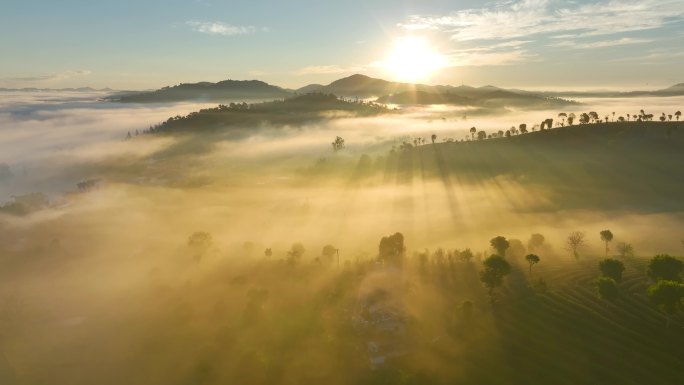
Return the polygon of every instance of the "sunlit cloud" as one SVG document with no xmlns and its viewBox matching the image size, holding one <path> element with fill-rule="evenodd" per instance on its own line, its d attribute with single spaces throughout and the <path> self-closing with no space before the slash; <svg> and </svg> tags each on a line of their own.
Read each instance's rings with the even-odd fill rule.
<svg viewBox="0 0 684 385">
<path fill-rule="evenodd" d="M 551 46 L 555 47 L 559 47 L 581 49 L 589 49 L 602 48 L 625 45 L 650 43 L 654 41 L 650 39 L 622 38 L 621 39 L 611 40 L 605 40 L 592 42 L 580 43 L 573 41 L 564 41 L 552 44 Z"/>
<path fill-rule="evenodd" d="M 514 2 L 500 3 L 488 8 L 469 9 L 455 12 L 445 15 L 413 15 L 398 25 L 407 30 L 433 29 L 448 33 L 452 39 L 460 41 L 508 39 L 526 37 L 539 34 L 568 34 L 572 32 L 596 36 L 660 28 L 670 23 L 684 20 L 684 3 L 680 1 L 664 0 L 626 1 L 603 1 L 591 4 L 567 3 L 559 6 L 559 2 L 544 0 L 524 0 Z"/>
<path fill-rule="evenodd" d="M 237 26 L 221 22 L 193 21 L 189 21 L 185 23 L 194 31 L 210 35 L 225 36 L 244 35 L 256 33 L 259 29 L 254 26 Z M 265 28 L 261 31 L 265 32 L 269 30 Z"/>
</svg>

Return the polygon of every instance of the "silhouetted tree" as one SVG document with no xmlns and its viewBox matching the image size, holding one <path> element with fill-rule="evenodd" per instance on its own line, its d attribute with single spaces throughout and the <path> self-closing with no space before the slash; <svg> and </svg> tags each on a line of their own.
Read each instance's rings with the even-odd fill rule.
<svg viewBox="0 0 684 385">
<path fill-rule="evenodd" d="M 592 122 L 597 122 L 599 119 L 598 113 L 594 111 L 590 111 L 588 114 Z"/>
<path fill-rule="evenodd" d="M 581 113 L 580 116 L 579 120 L 580 124 L 585 124 L 589 123 L 590 119 L 591 119 L 589 115 L 586 113 Z"/>
<path fill-rule="evenodd" d="M 566 124 L 565 123 L 565 121 L 568 115 L 566 113 L 562 112 L 563 113 L 559 113 L 558 116 L 562 121 L 562 125 Z"/>
<path fill-rule="evenodd" d="M 324 246 L 321 253 L 325 261 L 325 262 L 332 263 L 337 253 L 337 247 L 336 249 L 333 245 L 327 244 L 329 245 Z"/>
<path fill-rule="evenodd" d="M 603 276 L 610 277 L 617 282 L 621 282 L 622 274 L 625 269 L 624 265 L 621 261 L 614 259 L 608 258 L 599 262 L 599 268 Z"/>
<path fill-rule="evenodd" d="M 292 265 L 294 265 L 298 264 L 305 252 L 305 249 L 302 243 L 294 243 L 291 247 L 291 248 L 287 253 L 287 262 Z"/>
<path fill-rule="evenodd" d="M 339 136 L 336 137 L 336 138 L 331 144 L 335 152 L 339 151 L 345 148 L 345 143 L 344 139 Z"/>
<path fill-rule="evenodd" d="M 472 251 L 468 248 L 467 248 L 459 253 L 459 258 L 463 261 L 469 264 L 474 257 Z"/>
<path fill-rule="evenodd" d="M 484 268 L 480 273 L 480 281 L 487 287 L 491 302 L 494 303 L 494 290 L 503 283 L 503 278 L 511 272 L 511 266 L 501 255 L 492 255 L 483 262 Z"/>
<path fill-rule="evenodd" d="M 523 123 L 519 125 L 519 129 L 520 133 L 523 133 L 524 134 L 528 132 L 527 129 L 527 125 Z"/>
<path fill-rule="evenodd" d="M 682 114 L 681 111 L 676 111 L 674 115 L 675 115 L 677 121 L 679 121 L 680 118 Z"/>
<path fill-rule="evenodd" d="M 601 276 L 596 279 L 595 282 L 597 291 L 600 298 L 611 301 L 617 299 L 619 296 L 619 289 L 615 280 L 609 277 Z"/>
<path fill-rule="evenodd" d="M 204 256 L 211 246 L 213 242 L 211 234 L 204 232 L 194 232 L 188 239 L 187 243 L 190 248 L 194 250 L 194 258 L 196 262 L 201 262 L 201 260 Z"/>
<path fill-rule="evenodd" d="M 477 132 L 478 140 L 485 140 L 487 137 L 487 135 L 485 131 L 479 131 Z"/>
<path fill-rule="evenodd" d="M 529 266 L 529 273 L 531 276 L 532 270 L 532 266 L 540 262 L 540 257 L 534 254 L 529 254 L 525 256 L 525 260 L 528 262 Z"/>
<path fill-rule="evenodd" d="M 272 256 L 272 249 L 270 248 L 266 248 L 264 252 L 264 256 L 267 258 L 273 257 Z"/>
<path fill-rule="evenodd" d="M 506 250 L 509 248 L 510 244 L 506 238 L 502 236 L 498 236 L 496 237 L 491 239 L 490 241 L 490 245 L 496 250 L 498 255 L 503 256 L 501 257 L 505 256 Z"/>
<path fill-rule="evenodd" d="M 655 281 L 662 280 L 681 282 L 681 275 L 684 268 L 684 263 L 680 260 L 666 254 L 657 255 L 650 260 L 647 269 L 647 275 Z"/>
<path fill-rule="evenodd" d="M 682 307 L 682 300 L 684 297 L 684 285 L 677 281 L 665 280 L 660 280 L 656 283 L 648 288 L 648 294 L 651 300 L 658 308 L 664 312 L 666 319 L 666 327 L 669 328 L 670 322 L 670 317 L 676 314 Z"/>
<path fill-rule="evenodd" d="M 567 118 L 568 124 L 568 125 L 572 125 L 576 117 L 577 116 L 573 113 L 570 113 Z"/>
<path fill-rule="evenodd" d="M 477 129 L 475 128 L 477 127 L 471 127 L 470 132 L 473 140 L 475 137 L 476 133 L 478 133 Z"/>
<path fill-rule="evenodd" d="M 630 257 L 634 255 L 634 250 L 632 245 L 624 242 L 619 242 L 616 246 L 618 253 L 619 256 L 623 258 L 630 256 Z"/>
<path fill-rule="evenodd" d="M 434 144 L 437 138 L 437 135 L 436 134 L 432 134 L 431 137 L 432 143 Z"/>
<path fill-rule="evenodd" d="M 577 258 L 579 257 L 578 250 L 582 247 L 586 245 L 585 236 L 584 232 L 576 231 L 568 235 L 566 242 L 568 249 L 572 252 L 574 257 Z"/>
<path fill-rule="evenodd" d="M 531 235 L 530 239 L 528 241 L 528 250 L 532 252 L 540 249 L 543 245 L 545 241 L 544 235 L 536 233 Z"/>
<path fill-rule="evenodd" d="M 404 255 L 405 254 L 404 237 L 402 233 L 398 232 L 392 235 L 382 238 L 379 244 L 379 259 L 386 264 L 399 266 L 402 264 Z"/>
<path fill-rule="evenodd" d="M 667 120 L 665 113 L 662 113 L 662 114 L 659 119 L 660 119 L 661 122 L 665 122 L 666 118 Z"/>
<path fill-rule="evenodd" d="M 601 240 L 605 242 L 605 253 L 606 257 L 608 255 L 609 247 L 609 242 L 611 242 L 613 238 L 613 233 L 609 230 L 604 230 L 600 232 L 600 234 Z"/>
</svg>

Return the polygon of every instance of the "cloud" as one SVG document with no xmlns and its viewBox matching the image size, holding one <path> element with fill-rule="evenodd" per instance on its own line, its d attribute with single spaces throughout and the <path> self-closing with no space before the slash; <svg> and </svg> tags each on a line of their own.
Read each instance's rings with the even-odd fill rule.
<svg viewBox="0 0 684 385">
<path fill-rule="evenodd" d="M 68 71 L 56 72 L 48 74 L 39 75 L 22 77 L 5 78 L 4 80 L 11 82 L 44 82 L 65 80 L 66 79 L 79 76 L 85 76 L 91 74 L 92 72 L 88 70 L 70 70 Z"/>
<path fill-rule="evenodd" d="M 602 48 L 625 45 L 650 43 L 654 41 L 651 39 L 623 38 L 619 39 L 613 40 L 607 40 L 583 43 L 578 43 L 574 41 L 564 41 L 552 44 L 551 46 L 556 47 L 565 47 L 579 49 L 589 49 Z"/>
<path fill-rule="evenodd" d="M 660 28 L 672 22 L 684 20 L 684 2 L 677 0 L 602 1 L 590 4 L 570 3 L 546 0 L 522 0 L 513 2 L 500 3 L 492 7 L 462 10 L 441 16 L 429 15 L 413 15 L 398 25 L 407 30 L 423 30 L 430 29 L 442 31 L 449 34 L 453 40 L 461 41 L 512 39 L 532 36 L 539 34 L 582 34 L 586 36 L 605 35 Z"/>
<path fill-rule="evenodd" d="M 189 21 L 185 23 L 194 31 L 210 35 L 226 36 L 243 35 L 252 34 L 256 33 L 259 29 L 253 26 L 235 26 L 230 24 L 218 22 Z M 261 28 L 260 30 L 264 32 L 268 32 L 268 28 Z"/>
</svg>

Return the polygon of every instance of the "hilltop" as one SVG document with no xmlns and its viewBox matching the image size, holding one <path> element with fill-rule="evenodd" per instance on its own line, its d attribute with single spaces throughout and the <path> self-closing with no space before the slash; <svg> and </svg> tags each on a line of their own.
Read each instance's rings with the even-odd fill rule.
<svg viewBox="0 0 684 385">
<path fill-rule="evenodd" d="M 684 203 L 680 195 L 684 188 L 681 166 L 684 162 L 684 122 L 612 122 L 569 126 L 500 138 L 462 142 L 439 143 L 415 147 L 405 145 L 396 155 L 398 179 L 411 178 L 414 172 L 412 165 L 421 163 L 427 172 L 449 184 L 452 179 L 478 182 L 508 178 L 530 187 L 537 186 L 550 193 L 551 199 L 547 201 L 540 199 L 537 203 L 539 210 L 557 210 L 574 208 L 625 209 L 650 212 L 684 211 Z"/>
<path fill-rule="evenodd" d="M 169 119 L 161 124 L 151 128 L 150 132 L 174 132 L 204 130 L 217 130 L 229 128 L 235 133 L 240 132 L 252 131 L 265 124 L 277 126 L 296 125 L 317 121 L 329 118 L 331 114 L 336 112 L 349 116 L 369 116 L 390 112 L 386 107 L 373 103 L 347 101 L 330 94 L 313 93 L 280 100 L 253 104 L 241 103 L 232 103 L 192 113 L 184 117 L 178 116 Z"/>
<path fill-rule="evenodd" d="M 107 100 L 122 102 L 133 102 L 137 103 L 158 102 L 201 101 L 255 100 L 262 99 L 274 99 L 289 96 L 290 92 L 280 87 L 276 86 L 257 80 L 227 80 L 215 83 L 208 82 L 188 83 L 170 87 L 164 87 L 158 90 L 149 92 L 121 93 L 110 96 Z"/>
</svg>

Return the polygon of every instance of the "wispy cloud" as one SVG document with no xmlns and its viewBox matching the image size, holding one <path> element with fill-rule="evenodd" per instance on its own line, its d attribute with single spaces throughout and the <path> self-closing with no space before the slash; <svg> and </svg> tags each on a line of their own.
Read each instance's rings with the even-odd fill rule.
<svg viewBox="0 0 684 385">
<path fill-rule="evenodd" d="M 45 82 L 58 81 L 67 79 L 79 76 L 85 76 L 93 73 L 89 70 L 67 70 L 69 71 L 64 71 L 38 75 L 21 77 L 4 78 L 3 80 L 10 82 Z"/>
<path fill-rule="evenodd" d="M 221 22 L 195 21 L 189 21 L 185 23 L 194 31 L 210 35 L 224 36 L 245 35 L 255 33 L 260 30 L 266 32 L 269 30 L 266 28 L 258 28 L 254 26 L 237 26 Z"/>
<path fill-rule="evenodd" d="M 603 1 L 587 4 L 546 0 L 519 0 L 519 1 L 500 3 L 488 8 L 467 9 L 444 15 L 413 15 L 398 26 L 408 30 L 438 30 L 449 34 L 453 40 L 462 41 L 510 39 L 528 37 L 539 34 L 560 34 L 579 33 L 590 36 L 605 35 L 659 28 L 676 21 L 684 21 L 684 3 L 680 0 L 649 0 Z"/>
<path fill-rule="evenodd" d="M 550 46 L 557 47 L 565 47 L 579 49 L 592 49 L 609 47 L 625 45 L 638 44 L 650 43 L 655 40 L 649 39 L 625 38 L 620 39 L 612 40 L 605 40 L 590 42 L 579 43 L 574 41 L 564 41 L 552 44 Z"/>
</svg>

